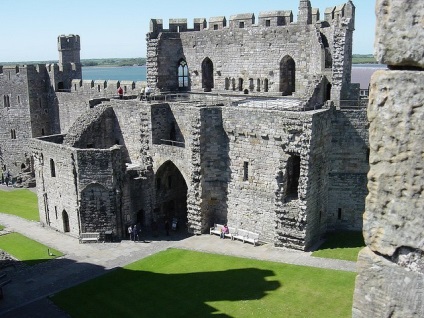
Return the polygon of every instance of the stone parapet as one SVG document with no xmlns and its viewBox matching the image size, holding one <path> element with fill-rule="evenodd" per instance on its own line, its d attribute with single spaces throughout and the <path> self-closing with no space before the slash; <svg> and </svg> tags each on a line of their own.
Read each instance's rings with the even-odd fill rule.
<svg viewBox="0 0 424 318">
<path fill-rule="evenodd" d="M 424 1 L 386 0 L 377 0 L 376 7 L 377 22 L 375 44 L 375 56 L 380 63 L 386 64 L 392 66 L 403 66 L 424 68 Z"/>
</svg>

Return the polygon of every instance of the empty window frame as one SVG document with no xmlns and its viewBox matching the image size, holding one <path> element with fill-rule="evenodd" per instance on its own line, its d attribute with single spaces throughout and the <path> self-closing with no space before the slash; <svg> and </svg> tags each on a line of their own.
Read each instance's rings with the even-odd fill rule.
<svg viewBox="0 0 424 318">
<path fill-rule="evenodd" d="M 244 160 L 243 167 L 243 181 L 248 181 L 249 175 L 249 162 L 245 161 Z"/>
</svg>

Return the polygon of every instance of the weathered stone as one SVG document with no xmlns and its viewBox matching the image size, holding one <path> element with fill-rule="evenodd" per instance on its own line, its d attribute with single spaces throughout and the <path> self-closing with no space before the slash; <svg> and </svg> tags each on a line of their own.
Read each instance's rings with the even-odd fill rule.
<svg viewBox="0 0 424 318">
<path fill-rule="evenodd" d="M 424 68 L 424 1 L 388 0 L 377 0 L 376 9 L 377 20 L 375 46 L 375 56 L 380 63 L 386 64 L 392 66 L 417 67 Z"/>
<path fill-rule="evenodd" d="M 373 253 L 369 248 L 365 248 L 359 254 L 357 266 L 359 274 L 356 279 L 356 284 L 354 296 L 353 315 L 354 318 L 383 317 L 399 318 L 412 317 L 423 317 L 424 313 L 424 277 L 423 272 L 417 272 L 393 262 L 380 255 Z M 421 264 L 423 259 L 423 255 L 420 256 Z"/>
<path fill-rule="evenodd" d="M 424 215 L 421 210 L 424 205 L 424 161 L 424 130 L 422 126 L 424 118 L 424 72 L 404 71 L 378 71 L 372 78 L 370 100 L 368 115 L 370 123 L 370 168 L 368 185 L 369 193 L 366 202 L 366 211 L 364 215 L 364 234 L 367 245 L 373 250 L 385 255 L 393 255 L 397 248 L 405 246 L 424 250 L 423 232 L 424 224 Z"/>
</svg>

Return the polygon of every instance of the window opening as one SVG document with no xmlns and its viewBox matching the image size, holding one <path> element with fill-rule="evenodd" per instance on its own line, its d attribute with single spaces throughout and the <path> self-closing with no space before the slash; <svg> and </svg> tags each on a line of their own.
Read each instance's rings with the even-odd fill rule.
<svg viewBox="0 0 424 318">
<path fill-rule="evenodd" d="M 238 83 L 238 87 L 239 91 L 243 91 L 243 79 L 241 78 L 239 78 Z"/>
<path fill-rule="evenodd" d="M 178 78 L 179 88 L 186 88 L 189 86 L 189 82 L 188 67 L 186 61 L 182 60 L 181 60 L 178 67 Z"/>
<path fill-rule="evenodd" d="M 264 92 L 268 92 L 269 87 L 268 86 L 268 82 L 269 84 L 268 79 L 265 79 L 264 82 Z"/>
<path fill-rule="evenodd" d="M 45 131 L 43 127 L 41 130 L 41 135 L 44 136 L 45 135 Z"/>
<path fill-rule="evenodd" d="M 50 163 L 51 177 L 56 177 L 55 164 L 54 160 L 52 159 L 50 159 Z"/>
<path fill-rule="evenodd" d="M 208 58 L 205 58 L 202 63 L 202 88 L 203 88 L 205 92 L 210 92 L 214 86 L 214 78 L 213 74 L 214 68 L 213 62 Z"/>
<path fill-rule="evenodd" d="M 214 30 L 218 30 L 218 24 L 214 24 L 214 27 L 213 25 Z"/>
<path fill-rule="evenodd" d="M 227 78 L 225 80 L 225 90 L 229 90 L 230 88 L 230 80 L 231 79 Z"/>
<path fill-rule="evenodd" d="M 259 79 L 257 79 L 257 83 L 256 88 L 257 92 L 260 92 L 261 90 L 261 80 Z"/>
<path fill-rule="evenodd" d="M 286 173 L 287 177 L 287 184 L 286 195 L 289 196 L 293 196 L 298 197 L 298 190 L 300 174 L 300 156 L 296 155 L 291 155 L 288 160 L 287 165 L 287 169 Z"/>
<path fill-rule="evenodd" d="M 288 56 L 286 56 L 281 60 L 280 67 L 280 93 L 281 91 L 283 96 L 292 95 L 295 90 L 295 63 L 292 57 Z"/>
<path fill-rule="evenodd" d="M 247 181 L 248 180 L 249 170 L 248 172 L 249 168 L 249 163 L 246 161 L 245 160 L 243 167 L 243 181 Z"/>
<path fill-rule="evenodd" d="M 15 129 L 11 129 L 10 133 L 11 131 L 11 139 L 16 139 L 16 133 Z"/>
<path fill-rule="evenodd" d="M 245 23 L 242 21 L 240 22 L 239 23 L 239 28 L 244 28 L 245 27 Z"/>
<path fill-rule="evenodd" d="M 270 27 L 271 25 L 271 20 L 266 20 L 266 21 L 265 25 L 266 23 L 266 27 Z"/>
<path fill-rule="evenodd" d="M 338 208 L 338 220 L 341 220 L 342 218 L 342 209 L 340 208 Z"/>
</svg>

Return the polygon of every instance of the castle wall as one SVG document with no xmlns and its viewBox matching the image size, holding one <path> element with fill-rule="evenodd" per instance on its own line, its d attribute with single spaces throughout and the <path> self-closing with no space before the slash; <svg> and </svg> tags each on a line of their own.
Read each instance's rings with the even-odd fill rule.
<svg viewBox="0 0 424 318">
<path fill-rule="evenodd" d="M 150 32 L 147 36 L 147 78 L 149 85 L 161 91 L 179 90 L 178 64 L 183 60 L 187 62 L 189 73 L 189 81 L 188 90 L 216 90 L 239 91 L 243 93 L 293 95 L 304 98 L 308 91 L 321 74 L 325 74 L 332 85 L 332 97 L 337 100 L 353 98 L 349 93 L 351 68 L 352 38 L 354 27 L 355 8 L 350 1 L 334 9 L 334 14 L 326 17 L 326 21 L 317 22 L 319 11 L 311 8 L 309 1 L 302 2 L 297 23 L 292 23 L 292 14 L 282 11 L 261 13 L 257 26 L 253 14 L 232 15 L 228 28 L 224 17 L 210 19 L 209 27 L 192 30 L 187 29 L 186 20 L 182 21 L 176 26 L 170 24 L 169 30 L 164 30 L 162 20 L 152 20 Z M 293 59 L 295 67 L 294 89 L 287 89 L 286 85 L 293 85 L 289 74 L 293 72 L 291 67 L 286 68 L 283 64 L 288 57 Z"/>
<path fill-rule="evenodd" d="M 329 194 L 328 199 L 329 205 L 329 209 L 326 221 L 328 225 L 328 230 L 361 230 L 362 226 L 362 214 L 365 209 L 365 198 L 368 193 L 367 184 L 367 174 L 369 169 L 368 156 L 369 151 L 368 138 L 368 123 L 366 109 L 357 107 L 356 109 L 348 109 L 334 110 L 332 113 L 332 133 L 329 170 Z"/>
<path fill-rule="evenodd" d="M 77 236 L 79 233 L 78 201 L 79 197 L 77 183 L 77 159 L 74 149 L 64 146 L 59 143 L 41 141 L 43 140 L 32 139 L 30 143 L 33 150 L 34 162 L 34 168 L 37 180 L 37 192 L 40 218 L 40 222 L 57 230 L 63 232 L 65 231 L 64 210 L 69 217 L 69 234 Z"/>
<path fill-rule="evenodd" d="M 7 66 L 2 68 L 2 73 L 0 73 L 0 116 L 1 120 L 0 127 L 0 150 L 1 164 L 9 170 L 14 178 L 20 172 L 22 163 L 25 164 L 30 154 L 30 149 L 25 141 L 32 137 L 32 131 L 31 127 L 32 119 L 30 113 L 30 104 L 28 82 L 28 72 L 26 67 L 12 66 Z"/>
</svg>

